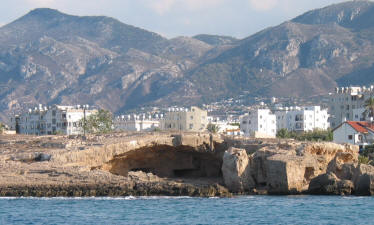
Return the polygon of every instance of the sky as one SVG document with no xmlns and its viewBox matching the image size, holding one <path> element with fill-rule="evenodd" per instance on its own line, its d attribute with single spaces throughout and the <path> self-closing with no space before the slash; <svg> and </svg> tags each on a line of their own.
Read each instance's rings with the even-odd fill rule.
<svg viewBox="0 0 374 225">
<path fill-rule="evenodd" d="M 331 4 L 345 2 L 342 0 L 1 0 L 0 17 L 0 26 L 9 23 L 33 9 L 42 7 L 53 8 L 65 13 L 81 16 L 107 16 L 115 18 L 125 23 L 158 33 L 168 38 L 180 36 L 193 36 L 199 34 L 208 34 L 225 35 L 240 38 L 246 37 L 271 26 L 275 26 L 293 18 L 305 12 L 310 10 L 327 6 Z"/>
</svg>

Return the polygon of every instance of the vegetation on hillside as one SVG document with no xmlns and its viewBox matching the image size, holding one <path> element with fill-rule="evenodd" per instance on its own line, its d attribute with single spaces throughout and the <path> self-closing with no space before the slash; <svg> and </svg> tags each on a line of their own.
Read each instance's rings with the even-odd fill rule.
<svg viewBox="0 0 374 225">
<path fill-rule="evenodd" d="M 289 131 L 286 129 L 280 129 L 277 133 L 277 138 L 289 139 L 289 138 L 301 141 L 332 141 L 333 139 L 333 134 L 331 129 L 325 131 L 316 129 L 316 130 L 305 132 L 301 132 Z"/>
</svg>

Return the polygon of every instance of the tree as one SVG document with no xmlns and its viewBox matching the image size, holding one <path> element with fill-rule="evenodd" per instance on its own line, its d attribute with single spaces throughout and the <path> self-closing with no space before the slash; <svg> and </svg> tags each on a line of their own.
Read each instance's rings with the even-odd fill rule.
<svg viewBox="0 0 374 225">
<path fill-rule="evenodd" d="M 371 97 L 365 101 L 364 105 L 365 109 L 364 114 L 364 118 L 365 118 L 367 117 L 365 116 L 374 117 L 374 98 L 372 97 Z"/>
<path fill-rule="evenodd" d="M 2 123 L 0 123 L 0 134 L 4 132 L 3 131 L 5 130 L 5 125 Z"/>
<path fill-rule="evenodd" d="M 207 130 L 212 133 L 218 133 L 220 128 L 218 125 L 209 123 L 207 126 Z"/>
<path fill-rule="evenodd" d="M 276 135 L 278 138 L 290 138 L 290 135 L 287 129 L 283 128 L 279 130 Z"/>
<path fill-rule="evenodd" d="M 112 131 L 113 129 L 113 124 L 112 115 L 109 111 L 100 109 L 98 112 L 87 117 L 85 123 L 83 118 L 81 121 L 85 130 L 89 133 L 107 133 Z"/>
</svg>

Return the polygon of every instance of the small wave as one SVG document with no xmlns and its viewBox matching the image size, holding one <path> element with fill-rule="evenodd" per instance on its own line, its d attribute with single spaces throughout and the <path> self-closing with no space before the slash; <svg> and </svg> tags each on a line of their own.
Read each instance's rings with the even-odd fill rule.
<svg viewBox="0 0 374 225">
<path fill-rule="evenodd" d="M 147 200 L 168 199 L 189 199 L 194 197 L 184 196 L 134 196 L 114 197 L 98 197 L 92 196 L 90 197 L 0 197 L 0 200 L 15 200 L 19 199 L 42 200 L 62 200 L 60 201 L 69 200 L 67 201 L 76 200 L 104 200 L 102 201 L 109 200 Z M 219 198 L 217 197 L 212 197 L 215 198 Z"/>
</svg>

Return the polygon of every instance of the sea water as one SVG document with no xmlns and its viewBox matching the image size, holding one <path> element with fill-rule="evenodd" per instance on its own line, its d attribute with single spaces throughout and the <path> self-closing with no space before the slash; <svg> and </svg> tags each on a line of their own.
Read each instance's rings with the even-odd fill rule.
<svg viewBox="0 0 374 225">
<path fill-rule="evenodd" d="M 221 198 L 160 197 L 135 197 L 113 198 L 0 198 L 0 224 L 123 224 L 374 224 L 374 197 L 311 196 L 246 196 L 245 197 Z"/>
</svg>

